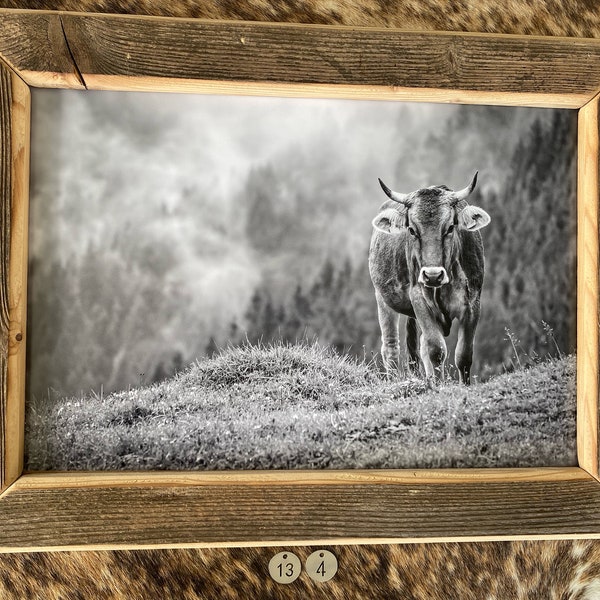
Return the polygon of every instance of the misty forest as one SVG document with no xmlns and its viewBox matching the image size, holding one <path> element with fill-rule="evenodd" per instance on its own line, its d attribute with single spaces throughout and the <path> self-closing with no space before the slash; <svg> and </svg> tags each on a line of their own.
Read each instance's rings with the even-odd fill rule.
<svg viewBox="0 0 600 600">
<path fill-rule="evenodd" d="M 380 342 L 376 303 L 367 265 L 372 220 L 385 198 L 376 178 L 402 193 L 435 184 L 462 189 L 479 170 L 478 187 L 468 201 L 487 210 L 492 223 L 482 231 L 486 256 L 486 271 L 472 375 L 476 383 L 575 353 L 576 275 L 576 112 L 566 110 L 402 103 L 35 90 L 33 96 L 33 122 L 28 339 L 28 397 L 39 406 L 53 398 L 98 396 L 168 380 L 195 362 L 221 357 L 233 348 L 306 345 L 319 355 L 319 349 L 378 370 Z"/>
</svg>

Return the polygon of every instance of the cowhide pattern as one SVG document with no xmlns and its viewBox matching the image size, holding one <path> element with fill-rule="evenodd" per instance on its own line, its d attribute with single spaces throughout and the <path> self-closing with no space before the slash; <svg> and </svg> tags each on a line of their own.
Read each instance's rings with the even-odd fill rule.
<svg viewBox="0 0 600 600">
<path fill-rule="evenodd" d="M 296 581 L 288 585 L 277 584 L 268 576 L 268 562 L 273 555 L 282 550 L 294 551 L 303 563 L 314 548 L 306 547 L 223 549 L 196 549 L 70 552 L 13 554 L 0 557 L 0 598 L 8 600 L 86 600 L 126 599 L 131 600 L 173 599 L 248 600 L 327 598 L 333 600 L 371 599 L 434 600 L 596 600 L 600 598 L 600 541 L 528 541 L 524 542 L 461 543 L 326 547 L 336 554 L 339 562 L 338 574 L 329 582 L 315 583 L 304 571 Z"/>
<path fill-rule="evenodd" d="M 586 37 L 600 37 L 600 11 L 596 0 L 488 0 L 182 0 L 0 0 L 0 7 L 130 14 L 232 20 L 272 21 L 400 28 L 415 30 L 457 31 Z"/>
</svg>

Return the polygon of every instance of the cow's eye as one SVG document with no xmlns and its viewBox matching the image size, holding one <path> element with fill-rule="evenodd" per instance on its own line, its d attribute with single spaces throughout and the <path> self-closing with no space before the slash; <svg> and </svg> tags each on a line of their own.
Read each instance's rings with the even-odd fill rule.
<svg viewBox="0 0 600 600">
<path fill-rule="evenodd" d="M 416 237 L 418 237 L 416 232 L 413 228 L 409 226 L 408 229 L 409 232 L 411 236 Z"/>
<path fill-rule="evenodd" d="M 447 235 L 451 234 L 454 230 L 454 225 L 450 225 L 446 232 L 446 236 Z"/>
</svg>

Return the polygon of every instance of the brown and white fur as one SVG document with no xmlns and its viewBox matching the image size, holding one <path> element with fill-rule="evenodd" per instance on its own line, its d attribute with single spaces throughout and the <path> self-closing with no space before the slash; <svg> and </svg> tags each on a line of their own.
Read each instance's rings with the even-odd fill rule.
<svg viewBox="0 0 600 600">
<path fill-rule="evenodd" d="M 204 599 L 238 600 L 248 598 L 272 599 L 325 598 L 334 600 L 373 599 L 434 600 L 596 600 L 600 597 L 600 541 L 578 541 L 469 542 L 461 543 L 346 546 L 326 546 L 337 556 L 339 567 L 336 577 L 325 583 L 314 582 L 304 570 L 294 583 L 287 585 L 277 584 L 268 575 L 268 564 L 271 557 L 281 550 L 293 551 L 303 564 L 316 547 L 213 549 L 62 552 L 0 555 L 0 600 L 66 600 L 151 599 L 174 598 L 183 600 Z"/>
<path fill-rule="evenodd" d="M 229 20 L 241 20 L 395 28 L 416 31 L 447 31 L 579 37 L 600 37 L 600 17 L 595 0 L 547 0 L 541 3 L 528 0 L 507 0 L 501 4 L 493 0 L 400 0 L 392 2 L 388 0 L 285 0 L 274 2 L 267 0 L 138 0 L 0 0 L 0 7 L 7 8 L 112 13 Z"/>
</svg>

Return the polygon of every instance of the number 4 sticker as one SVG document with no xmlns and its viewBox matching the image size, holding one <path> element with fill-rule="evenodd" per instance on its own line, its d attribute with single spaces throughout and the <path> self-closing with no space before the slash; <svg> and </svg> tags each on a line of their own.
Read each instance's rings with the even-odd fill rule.
<svg viewBox="0 0 600 600">
<path fill-rule="evenodd" d="M 338 563 L 334 554 L 326 550 L 319 550 L 314 552 L 307 558 L 305 566 L 306 571 L 313 580 L 320 582 L 324 582 L 333 578 L 337 571 L 338 567 Z"/>
</svg>

